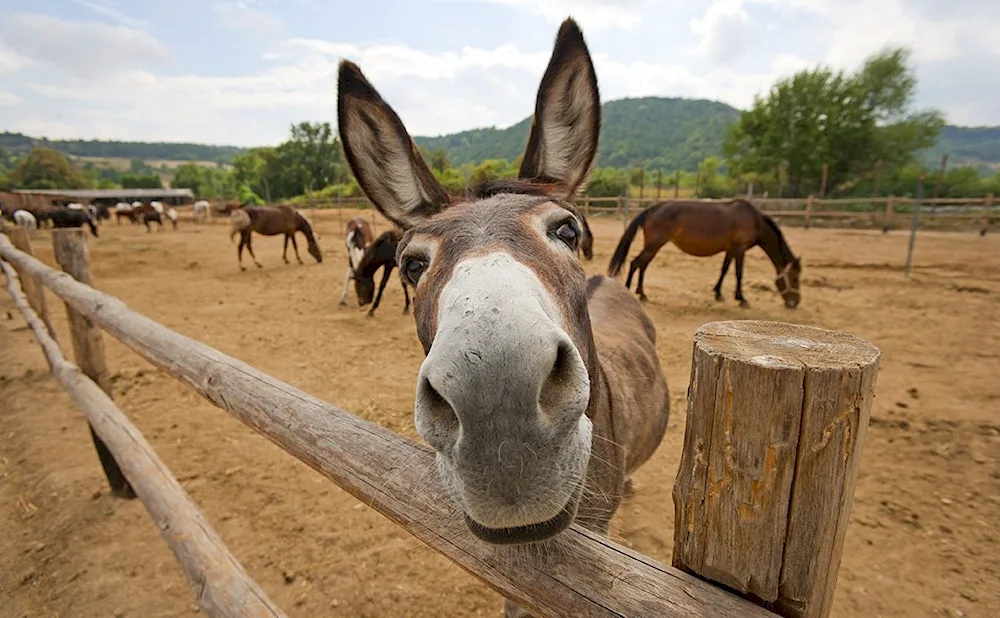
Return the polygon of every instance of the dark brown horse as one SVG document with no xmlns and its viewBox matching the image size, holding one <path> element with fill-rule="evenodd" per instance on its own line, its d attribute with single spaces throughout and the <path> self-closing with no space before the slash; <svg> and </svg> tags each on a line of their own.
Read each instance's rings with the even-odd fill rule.
<svg viewBox="0 0 1000 618">
<path fill-rule="evenodd" d="M 775 222 L 746 200 L 736 199 L 725 202 L 669 201 L 653 205 L 639 213 L 629 224 L 620 241 L 609 264 L 608 273 L 613 277 L 619 274 L 638 229 L 642 226 L 644 237 L 644 246 L 640 254 L 632 260 L 625 286 L 630 289 L 633 276 L 638 269 L 636 292 L 643 301 L 647 300 L 643 287 L 644 275 L 649 264 L 662 246 L 670 242 L 689 255 L 703 258 L 725 252 L 719 280 L 714 288 L 716 300 L 722 301 L 721 286 L 732 261 L 736 262 L 736 298 L 742 308 L 750 306 L 743 296 L 742 285 L 745 251 L 759 245 L 771 260 L 778 275 L 775 282 L 787 308 L 795 308 L 800 302 L 799 280 L 801 272 L 801 258 L 794 255 Z"/>
<path fill-rule="evenodd" d="M 393 269 L 396 265 L 396 251 L 403 234 L 400 230 L 390 229 L 379 236 L 376 240 L 372 242 L 364 253 L 354 272 L 355 289 L 361 306 L 371 303 L 375 295 L 374 302 L 367 315 L 371 317 L 379 305 L 383 293 Z M 405 280 L 401 280 L 405 298 L 404 314 L 408 313 L 410 304 L 410 298 Z M 382 277 L 376 297 L 374 278 L 378 268 L 382 268 Z"/>
<path fill-rule="evenodd" d="M 345 241 L 348 257 L 348 267 L 345 277 L 343 289 L 339 304 L 346 305 L 346 299 L 350 282 L 353 278 L 366 250 L 373 240 L 373 232 L 366 220 L 359 216 L 350 220 L 347 225 Z"/>
<path fill-rule="evenodd" d="M 311 225 L 298 211 L 289 206 L 263 207 L 247 206 L 232 212 L 230 216 L 231 234 L 231 242 L 239 233 L 238 261 L 241 269 L 246 270 L 242 263 L 242 252 L 245 245 L 258 269 L 262 266 L 256 259 L 252 250 L 251 237 L 253 232 L 267 236 L 284 234 L 284 247 L 282 256 L 285 263 L 288 264 L 287 249 L 290 239 L 299 264 L 304 264 L 298 253 L 295 232 L 302 232 L 307 241 L 309 254 L 318 262 L 322 262 L 322 254 L 315 239 Z"/>
</svg>

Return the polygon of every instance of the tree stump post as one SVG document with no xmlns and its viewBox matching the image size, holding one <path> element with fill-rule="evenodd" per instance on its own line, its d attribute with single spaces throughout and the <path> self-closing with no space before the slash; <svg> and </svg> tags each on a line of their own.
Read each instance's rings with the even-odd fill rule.
<svg viewBox="0 0 1000 618">
<path fill-rule="evenodd" d="M 807 199 L 804 218 L 804 228 L 809 230 L 811 223 L 811 219 L 813 210 L 814 202 L 814 195 L 809 195 Z"/>
<path fill-rule="evenodd" d="M 22 272 L 18 272 L 24 292 L 30 306 L 42 320 L 50 337 L 58 341 L 51 320 L 43 287 L 34 276 L 27 276 Z M 16 249 L 34 257 L 33 249 L 28 235 L 25 229 L 18 227 L 8 231 L 8 237 Z"/>
<path fill-rule="evenodd" d="M 89 319 L 75 310 L 67 302 L 66 307 L 76 365 L 111 398 L 112 394 L 109 374 L 106 363 L 102 334 L 99 328 Z M 62 270 L 81 283 L 93 286 L 89 268 L 89 254 L 86 241 L 86 232 L 78 228 L 53 230 L 52 240 L 55 258 Z M 132 499 L 137 497 L 108 448 L 88 423 L 97 453 L 112 491 L 118 497 Z"/>
<path fill-rule="evenodd" d="M 872 344 L 847 334 L 791 324 L 756 321 L 729 321 L 705 323 L 695 334 L 686 428 L 681 464 L 673 490 L 675 513 L 673 565 L 701 577 L 726 586 L 783 616 L 799 618 L 829 616 L 873 397 L 881 352 Z"/>
</svg>

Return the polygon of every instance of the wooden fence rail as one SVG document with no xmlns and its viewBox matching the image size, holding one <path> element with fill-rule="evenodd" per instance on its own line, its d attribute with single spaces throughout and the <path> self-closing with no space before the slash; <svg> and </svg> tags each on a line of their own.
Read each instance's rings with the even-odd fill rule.
<svg viewBox="0 0 1000 618">
<path fill-rule="evenodd" d="M 178 560 L 195 591 L 199 607 L 212 617 L 229 618 L 283 618 L 283 614 L 251 578 L 227 548 L 196 505 L 137 429 L 96 383 L 83 374 L 81 370 L 64 358 L 57 343 L 49 334 L 43 322 L 30 306 L 22 291 L 17 274 L 7 263 L 0 261 L 0 266 L 7 277 L 7 289 L 42 348 L 54 376 L 82 412 L 120 466 Z M 0 243 L 9 246 L 5 238 L 0 235 Z"/>
<path fill-rule="evenodd" d="M 432 450 L 318 399 L 129 309 L 124 303 L 39 262 L 0 237 L 0 256 L 62 299 L 86 324 L 74 328 L 101 328 L 160 369 L 184 383 L 504 595 L 539 616 L 656 616 L 771 617 L 823 618 L 829 615 L 878 368 L 879 352 L 873 345 L 842 333 L 778 323 L 739 321 L 706 324 L 696 333 L 682 461 L 674 490 L 675 523 L 674 566 L 666 566 L 574 525 L 543 547 L 492 546 L 471 536 L 437 477 Z M 144 471 L 121 459 L 119 463 L 143 500 L 157 501 Z M 100 413 L 87 414 L 116 456 L 123 447 Z M 54 243 L 75 246 L 58 237 L 78 234 L 76 253 L 86 261 L 83 231 L 63 230 L 54 235 Z M 100 399 L 107 415 L 120 413 L 93 382 L 87 381 L 94 397 Z M 44 347 L 54 348 L 43 327 L 36 318 L 32 325 Z M 51 360 L 54 372 L 67 373 L 65 361 Z M 137 432 L 131 438 L 148 447 Z"/>
<path fill-rule="evenodd" d="M 543 553 L 528 548 L 485 545 L 470 534 L 438 479 L 430 449 L 318 399 L 199 342 L 179 334 L 128 308 L 122 301 L 89 287 L 21 252 L 0 235 L 0 256 L 37 280 L 80 313 L 160 369 L 184 383 L 403 528 L 511 600 L 543 616 L 573 616 L 590 617 L 637 616 L 774 617 L 771 612 L 684 571 L 657 562 L 574 525 L 547 544 Z"/>
</svg>

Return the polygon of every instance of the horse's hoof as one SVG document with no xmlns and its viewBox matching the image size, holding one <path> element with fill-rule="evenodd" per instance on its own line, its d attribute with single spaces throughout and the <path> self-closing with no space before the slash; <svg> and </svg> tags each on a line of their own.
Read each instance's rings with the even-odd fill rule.
<svg viewBox="0 0 1000 618">
<path fill-rule="evenodd" d="M 347 306 L 347 302 L 344 300 L 340 300 L 338 304 L 340 306 Z"/>
<path fill-rule="evenodd" d="M 240 270 L 245 272 L 247 270 L 246 267 L 241 265 L 240 268 Z"/>
<path fill-rule="evenodd" d="M 715 296 L 715 300 L 719 302 L 720 302 L 724 301 L 724 297 L 720 294 L 722 293 L 716 293 Z"/>
<path fill-rule="evenodd" d="M 746 309 L 750 307 L 750 304 L 745 300 L 739 299 L 739 304 L 740 308 Z"/>
<path fill-rule="evenodd" d="M 374 313 L 370 311 L 366 313 L 366 315 L 368 318 L 372 318 L 374 317 Z"/>
<path fill-rule="evenodd" d="M 404 308 L 402 314 L 404 315 L 408 315 L 409 313 L 409 308 L 407 307 L 408 308 Z"/>
<path fill-rule="evenodd" d="M 648 301 L 648 297 L 644 294 L 640 294 L 639 296 L 639 300 L 642 302 L 646 302 Z"/>
<path fill-rule="evenodd" d="M 262 264 L 258 263 L 255 263 L 256 267 L 258 268 L 262 268 Z"/>
</svg>

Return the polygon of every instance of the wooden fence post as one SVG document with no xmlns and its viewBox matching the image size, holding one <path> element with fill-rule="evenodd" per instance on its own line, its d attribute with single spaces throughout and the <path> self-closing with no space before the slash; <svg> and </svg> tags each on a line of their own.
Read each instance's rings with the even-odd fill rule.
<svg viewBox="0 0 1000 618">
<path fill-rule="evenodd" d="M 883 228 L 883 233 L 887 233 L 890 229 L 892 221 L 893 216 L 894 204 L 894 197 L 888 196 L 886 203 L 885 218 Z"/>
<path fill-rule="evenodd" d="M 812 212 L 813 211 L 814 195 L 809 195 L 807 199 L 806 206 L 804 224 L 805 230 L 810 228 Z"/>
<path fill-rule="evenodd" d="M 986 196 L 986 200 L 983 207 L 981 227 L 979 234 L 984 237 L 988 231 L 990 217 L 994 204 L 994 193 L 990 193 Z"/>
<path fill-rule="evenodd" d="M 674 191 L 674 198 L 677 199 L 679 198 L 680 170 L 678 168 L 675 172 Z"/>
<path fill-rule="evenodd" d="M 675 513 L 673 565 L 733 589 L 785 617 L 812 618 L 829 616 L 879 367 L 880 351 L 869 343 L 848 334 L 778 322 L 730 321 L 706 323 L 696 332 L 682 460 L 673 490 Z"/>
<path fill-rule="evenodd" d="M 828 163 L 824 163 L 822 169 L 822 175 L 820 193 L 820 198 L 825 200 L 828 178 Z"/>
<path fill-rule="evenodd" d="M 76 365 L 111 398 L 112 392 L 109 373 L 107 368 L 101 330 L 91 321 L 66 303 L 66 308 Z M 54 229 L 52 235 L 53 248 L 56 261 L 65 272 L 81 283 L 93 286 L 89 268 L 89 253 L 86 242 L 86 232 L 80 228 L 70 229 Z M 97 453 L 112 491 L 118 497 L 132 499 L 137 497 L 108 448 L 98 436 L 88 422 Z"/>
<path fill-rule="evenodd" d="M 907 278 L 910 274 L 912 264 L 912 260 L 916 237 L 919 224 L 919 218 L 924 181 L 925 181 L 924 174 L 919 174 L 913 205 L 913 216 L 911 222 L 910 236 L 909 236 L 906 259 L 904 267 L 904 273 Z"/>
<path fill-rule="evenodd" d="M 590 217 L 590 198 L 589 196 L 585 196 L 584 201 L 584 211 L 585 217 Z"/>
<path fill-rule="evenodd" d="M 57 341 L 58 339 L 52 324 L 43 287 L 35 277 L 19 272 L 23 290 L 31 307 L 42 320 L 50 337 Z M 15 248 L 29 255 L 34 256 L 32 245 L 25 229 L 20 227 L 16 227 L 8 232 L 8 237 Z"/>
</svg>

